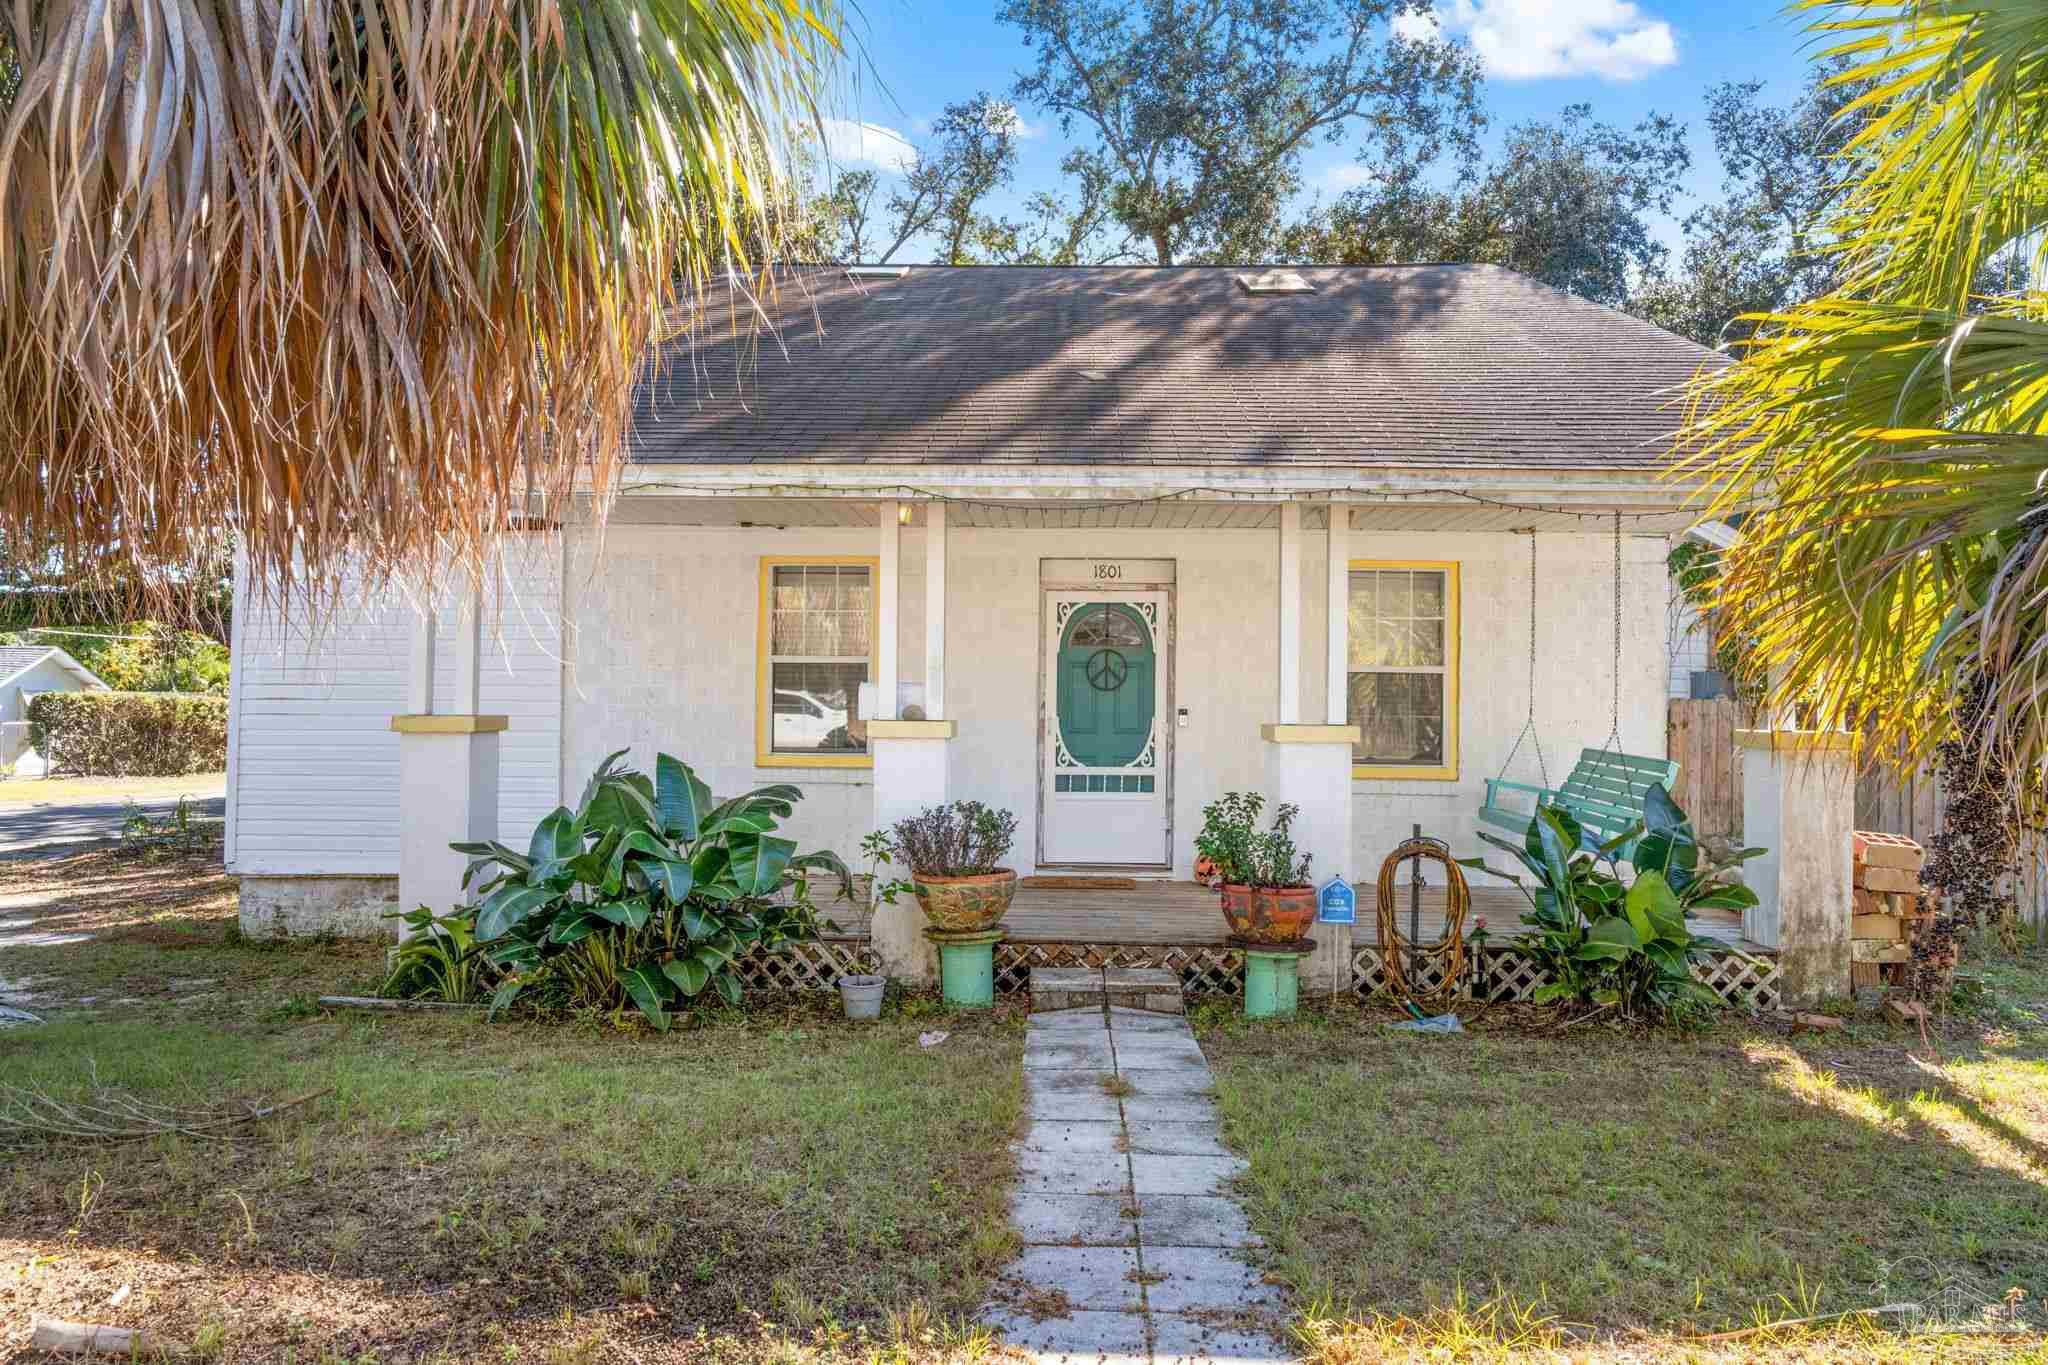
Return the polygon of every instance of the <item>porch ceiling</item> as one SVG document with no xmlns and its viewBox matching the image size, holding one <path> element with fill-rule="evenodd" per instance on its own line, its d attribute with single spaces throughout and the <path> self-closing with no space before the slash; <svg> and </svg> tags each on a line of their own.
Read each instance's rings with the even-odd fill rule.
<svg viewBox="0 0 2048 1365">
<path fill-rule="evenodd" d="M 1279 524 L 1278 502 L 1230 499 L 1104 499 L 1098 502 L 947 499 L 949 524 L 956 528 L 1081 530 L 1098 529 L 1276 529 Z M 1697 520 L 1693 512 L 1639 504 L 1555 511 L 1467 502 L 1405 501 L 1351 505 L 1350 525 L 1354 530 L 1484 533 L 1530 527 L 1553 532 L 1606 530 L 1609 513 L 1622 510 L 1629 534 L 1663 536 L 1680 533 Z M 826 497 L 706 497 L 630 491 L 619 498 L 610 513 L 613 524 L 640 525 L 876 528 L 879 504 L 872 500 Z M 1323 531 L 1328 525 L 1327 507 L 1309 502 L 1303 508 L 1303 529 Z M 912 502 L 910 525 L 923 525 L 925 504 Z"/>
</svg>

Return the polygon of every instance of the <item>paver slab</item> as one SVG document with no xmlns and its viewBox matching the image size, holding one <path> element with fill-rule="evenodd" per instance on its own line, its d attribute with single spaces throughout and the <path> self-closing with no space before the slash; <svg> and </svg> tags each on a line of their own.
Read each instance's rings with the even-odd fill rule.
<svg viewBox="0 0 2048 1365">
<path fill-rule="evenodd" d="M 1129 1150 L 1134 1153 L 1219 1157 L 1228 1157 L 1232 1155 L 1221 1139 L 1219 1125 L 1212 1119 L 1172 1121 L 1126 1117 Z"/>
<path fill-rule="evenodd" d="M 1125 1193 L 1128 1189 L 1128 1174 L 1122 1157 L 1082 1151 L 1045 1152 L 1026 1148 L 1018 1153 L 1020 1188 L 1028 1191 L 1071 1194 Z"/>
<path fill-rule="evenodd" d="M 1031 1088 L 1027 1095 L 1027 1114 L 1034 1119 L 1060 1119 L 1117 1122 L 1121 1117 L 1120 1102 L 1117 1097 L 1102 1090 L 1098 1084 L 1092 1084 L 1086 1088 L 1059 1090 Z M 1046 1071 L 1030 1073 L 1039 1076 L 1079 1076 L 1087 1073 Z"/>
<path fill-rule="evenodd" d="M 1296 1359 L 1275 1334 L 1236 1325 L 1219 1325 L 1205 1317 L 1199 1318 L 1170 1313 L 1152 1313 L 1154 1365 L 1195 1365 L 1199 1362 L 1226 1362 L 1230 1365 L 1276 1365 Z"/>
<path fill-rule="evenodd" d="M 1166 1065 L 1128 1065 L 1117 1068 L 1117 1073 L 1130 1082 L 1136 1094 L 1150 1096 L 1208 1097 L 1213 1089 L 1213 1077 L 1204 1063 L 1173 1063 Z"/>
<path fill-rule="evenodd" d="M 1236 1199 L 1221 1196 L 1149 1195 L 1137 1197 L 1139 1237 L 1145 1246 L 1200 1246 L 1249 1248 L 1263 1245 Z"/>
<path fill-rule="evenodd" d="M 1071 1309 L 1109 1309 L 1136 1313 L 1140 1307 L 1137 1251 L 1128 1247 L 1028 1245 L 1004 1271 L 1001 1277 L 1005 1284 L 1039 1296 L 1058 1289 Z"/>
<path fill-rule="evenodd" d="M 1114 1066 L 1108 1033 L 1100 1035 L 1083 1035 L 1071 1038 L 1037 1034 L 1028 1037 L 1022 1063 L 1026 1070 L 1085 1070 L 1108 1071 Z"/>
<path fill-rule="evenodd" d="M 1286 1297 L 1280 1286 L 1267 1283 L 1259 1272 L 1232 1249 L 1209 1247 L 1147 1246 L 1144 1251 L 1148 1307 L 1155 1312 L 1217 1311 L 1236 1312 L 1249 1308 L 1281 1309 Z"/>
<path fill-rule="evenodd" d="M 1077 1365 L 1147 1365 L 1149 1358 L 1145 1317 L 1137 1313 L 1102 1310 L 1077 1310 L 1066 1316 L 1039 1318 L 1009 1310 L 984 1311 L 981 1320 L 1001 1333 L 1008 1344 L 1033 1353 L 1041 1361 L 1070 1361 Z"/>
<path fill-rule="evenodd" d="M 1033 1036 L 1046 1035 L 1065 1037 L 1075 1033 L 1098 1033 L 1107 1031 L 1109 1024 L 1100 1008 L 1078 1008 L 1043 1013 L 1033 1016 L 1031 1031 Z"/>
<path fill-rule="evenodd" d="M 1021 1145 L 1024 1149 L 1045 1152 L 1076 1152 L 1098 1154 L 1105 1159 L 1120 1154 L 1125 1134 L 1124 1125 L 1118 1120 L 1099 1121 L 1056 1119 L 1035 1119 L 1028 1125 Z"/>
<path fill-rule="evenodd" d="M 1120 1101 L 1126 1122 L 1133 1125 L 1163 1121 L 1172 1122 L 1214 1122 L 1215 1108 L 1211 1099 L 1198 1095 L 1150 1095 L 1134 1093 L 1124 1096 Z M 1068 1073 L 1041 1073 L 1051 1075 Z"/>
<path fill-rule="evenodd" d="M 1165 1033 L 1113 1031 L 1119 1067 L 1138 1068 L 1192 1064 L 1206 1068 L 1207 1064 L 1199 1046 L 1191 1036 L 1178 1036 Z"/>
<path fill-rule="evenodd" d="M 1183 1195 L 1227 1195 L 1233 1181 L 1247 1169 L 1246 1163 L 1236 1157 L 1133 1155 L 1130 1159 L 1133 1187 L 1140 1198 L 1148 1194 Z"/>
<path fill-rule="evenodd" d="M 1071 1194 L 1020 1192 L 1011 1198 L 1011 1223 L 1024 1244 L 1127 1246 L 1135 1242 L 1137 1221 L 1130 1213 L 1136 1202 L 1127 1194 Z"/>
</svg>

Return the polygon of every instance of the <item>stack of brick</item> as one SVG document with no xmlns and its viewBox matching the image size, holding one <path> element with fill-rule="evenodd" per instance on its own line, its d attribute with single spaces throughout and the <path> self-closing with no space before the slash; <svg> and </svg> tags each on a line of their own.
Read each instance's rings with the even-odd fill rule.
<svg viewBox="0 0 2048 1365">
<path fill-rule="evenodd" d="M 1851 934 L 1852 986 L 1860 988 L 1902 983 L 1919 915 L 1920 872 L 1925 860 L 1924 850 L 1915 841 L 1895 834 L 1859 831 L 1853 834 L 1854 859 L 1853 864 L 1854 907 Z"/>
</svg>

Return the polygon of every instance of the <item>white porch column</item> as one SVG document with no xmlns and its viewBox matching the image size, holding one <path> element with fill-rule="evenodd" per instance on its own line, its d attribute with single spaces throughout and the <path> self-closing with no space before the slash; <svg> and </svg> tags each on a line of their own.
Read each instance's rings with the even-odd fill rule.
<svg viewBox="0 0 2048 1365">
<path fill-rule="evenodd" d="M 1744 936 L 1779 952 L 1781 1005 L 1797 1009 L 1851 994 L 1850 942 L 1853 908 L 1854 765 L 1849 736 L 1825 731 L 1736 731 L 1736 741 L 1745 751 L 1743 762 L 1744 841 L 1769 851 L 1745 865 L 1745 879 L 1760 903 L 1743 913 Z"/>
<path fill-rule="evenodd" d="M 926 590 L 925 621 L 926 625 L 924 690 L 926 718 L 935 721 L 945 718 L 946 588 L 947 533 L 946 506 L 934 501 L 926 507 Z"/>
<path fill-rule="evenodd" d="M 1331 723 L 1301 724 L 1300 688 L 1302 547 L 1300 503 L 1281 505 L 1279 632 L 1280 721 L 1261 726 L 1266 752 L 1266 793 L 1271 807 L 1290 802 L 1301 808 L 1293 831 L 1298 848 L 1312 855 L 1311 874 L 1317 885 L 1338 873 L 1355 882 L 1352 863 L 1351 755 L 1360 731 L 1344 722 L 1344 687 L 1334 686 Z M 1303 967 L 1302 990 L 1323 992 L 1346 988 L 1352 936 L 1348 927 L 1318 924 L 1310 931 L 1318 949 Z M 1323 625 L 1328 653 L 1340 662 L 1330 667 L 1335 678 L 1347 651 L 1348 615 L 1346 584 L 1340 585 L 1340 564 L 1348 551 L 1342 531 L 1333 531 L 1327 572 L 1332 598 Z"/>
<path fill-rule="evenodd" d="M 877 669 L 875 719 L 895 719 L 898 715 L 900 588 L 900 515 L 902 504 L 893 500 L 879 502 L 878 582 L 875 587 Z"/>
<path fill-rule="evenodd" d="M 955 732 L 954 722 L 943 719 L 944 695 L 946 524 L 942 505 L 927 506 L 925 678 L 925 716 L 923 720 L 897 719 L 896 694 L 900 576 L 899 503 L 882 503 L 877 619 L 879 718 L 868 722 L 869 746 L 873 761 L 873 817 L 876 830 L 888 830 L 895 822 L 950 800 L 949 744 Z M 877 906 L 870 932 L 885 973 L 914 985 L 927 984 L 937 978 L 937 952 L 923 933 L 924 915 L 907 892 L 895 905 Z M 907 877 L 907 868 L 889 869 Z"/>
<path fill-rule="evenodd" d="M 1278 721 L 1282 724 L 1298 724 L 1301 720 L 1300 694 L 1302 551 L 1301 503 L 1289 500 L 1279 506 L 1278 689 Z"/>
<path fill-rule="evenodd" d="M 399 734 L 400 908 L 408 912 L 424 904 L 442 914 L 471 899 L 460 884 L 467 857 L 451 850 L 450 843 L 496 839 L 498 831 L 500 757 L 498 735 L 508 727 L 506 716 L 478 714 L 482 650 L 481 624 L 483 597 L 480 585 L 473 585 L 460 611 L 455 642 L 454 711 L 434 712 L 435 606 L 427 603 L 413 626 L 407 681 L 407 713 L 392 717 L 391 728 Z"/>
<path fill-rule="evenodd" d="M 1325 722 L 1334 725 L 1348 724 L 1348 660 L 1350 504 L 1333 501 L 1330 505 L 1326 575 L 1326 707 Z"/>
</svg>

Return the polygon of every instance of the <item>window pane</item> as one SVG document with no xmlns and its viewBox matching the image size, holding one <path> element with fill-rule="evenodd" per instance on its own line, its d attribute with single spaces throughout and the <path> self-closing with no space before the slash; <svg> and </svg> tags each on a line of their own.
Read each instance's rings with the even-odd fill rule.
<svg viewBox="0 0 2048 1365">
<path fill-rule="evenodd" d="M 1384 618 L 1406 618 L 1413 615 L 1414 601 L 1411 585 L 1411 575 L 1406 572 L 1388 572 L 1380 575 L 1378 598 L 1380 616 Z"/>
<path fill-rule="evenodd" d="M 779 566 L 773 571 L 771 655 L 860 659 L 870 655 L 869 570 L 864 566 L 795 566 Z"/>
<path fill-rule="evenodd" d="M 864 753 L 865 726 L 855 718 L 858 688 L 867 678 L 867 663 L 778 663 L 771 665 L 771 749 L 778 753 Z"/>
<path fill-rule="evenodd" d="M 1349 682 L 1348 721 L 1361 727 L 1361 739 L 1354 749 L 1354 761 L 1361 764 L 1400 765 L 1435 765 L 1443 762 L 1444 693 L 1441 673 L 1352 673 Z"/>
<path fill-rule="evenodd" d="M 1414 574 L 1414 615 L 1421 617 L 1442 617 L 1445 613 L 1444 587 L 1445 575 L 1440 571 L 1422 571 Z"/>
<path fill-rule="evenodd" d="M 1438 667 L 1445 665 L 1444 632 L 1444 621 L 1438 620 L 1418 620 L 1409 623 L 1413 650 L 1412 662 L 1416 665 Z"/>
</svg>

